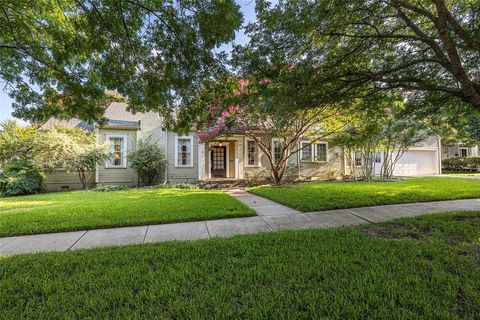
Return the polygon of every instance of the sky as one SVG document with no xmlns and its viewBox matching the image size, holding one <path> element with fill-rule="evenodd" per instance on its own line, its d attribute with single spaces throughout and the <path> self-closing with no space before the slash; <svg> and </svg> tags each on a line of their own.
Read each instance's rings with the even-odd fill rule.
<svg viewBox="0 0 480 320">
<path fill-rule="evenodd" d="M 12 101 L 4 91 L 0 80 L 0 123 L 7 119 L 13 119 L 12 112 L 13 111 L 11 107 Z M 241 10 L 244 15 L 244 24 L 255 21 L 256 18 L 255 13 L 255 0 L 235 0 L 241 6 Z M 248 37 L 244 34 L 244 30 L 243 28 L 236 32 L 236 37 L 233 43 L 239 44 L 243 44 L 248 41 Z M 231 49 L 231 44 L 224 45 L 219 49 L 227 51 Z M 276 3 L 278 1 L 273 0 L 272 3 Z"/>
</svg>

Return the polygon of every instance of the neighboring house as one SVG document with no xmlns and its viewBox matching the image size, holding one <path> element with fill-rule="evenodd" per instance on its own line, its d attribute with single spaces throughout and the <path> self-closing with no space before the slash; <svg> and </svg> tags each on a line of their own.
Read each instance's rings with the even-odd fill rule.
<svg viewBox="0 0 480 320">
<path fill-rule="evenodd" d="M 479 154 L 479 150 L 478 145 L 474 146 L 469 146 L 465 145 L 461 142 L 457 142 L 451 145 L 444 145 L 442 148 L 442 160 L 452 158 L 459 157 L 478 156 Z"/>
<path fill-rule="evenodd" d="M 196 133 L 183 136 L 167 130 L 162 125 L 162 120 L 156 112 L 133 114 L 127 111 L 127 105 L 123 103 L 113 103 L 106 109 L 105 116 L 108 120 L 103 126 L 89 124 L 79 120 L 62 121 L 51 119 L 45 123 L 43 127 L 50 127 L 56 124 L 71 127 L 76 127 L 95 132 L 100 143 L 109 142 L 112 148 L 113 158 L 104 164 L 99 165 L 89 180 L 90 184 L 123 184 L 131 186 L 139 185 L 136 172 L 128 165 L 127 154 L 135 149 L 139 140 L 148 137 L 155 139 L 164 151 L 168 160 L 163 178 L 171 183 L 182 182 L 195 182 L 199 180 L 219 179 L 240 180 L 262 171 L 268 175 L 269 162 L 254 141 L 239 133 L 217 138 L 213 141 L 204 144 L 198 142 Z M 290 158 L 289 163 L 290 169 L 303 178 L 316 179 L 332 175 L 343 175 L 351 172 L 341 148 L 329 145 L 328 140 L 311 144 L 307 139 L 300 142 L 302 150 Z M 440 174 L 440 139 L 436 136 L 431 136 L 420 145 L 407 151 L 397 163 L 394 174 L 402 176 L 431 175 Z M 75 189 L 82 188 L 76 174 L 60 171 L 48 176 L 46 182 L 48 190 Z M 382 158 L 381 153 L 377 158 L 376 173 L 379 174 Z M 274 140 L 271 146 L 280 153 L 280 144 Z"/>
</svg>

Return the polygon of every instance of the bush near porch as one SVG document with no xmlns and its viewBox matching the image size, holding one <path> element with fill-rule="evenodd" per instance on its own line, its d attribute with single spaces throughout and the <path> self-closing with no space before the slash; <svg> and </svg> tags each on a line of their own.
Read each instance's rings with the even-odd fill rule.
<svg viewBox="0 0 480 320">
<path fill-rule="evenodd" d="M 250 216 L 256 215 L 253 211 L 235 199 L 220 191 L 206 190 L 190 190 L 170 188 L 163 189 L 136 189 L 108 192 L 83 191 L 43 194 L 0 199 L 0 236 L 7 236 L 101 228 L 140 225 L 226 218 Z"/>
<path fill-rule="evenodd" d="M 384 182 L 378 181 L 364 182 L 360 181 L 352 182 L 317 182 L 303 183 L 291 185 L 260 187 L 250 189 L 249 191 L 303 212 L 319 211 L 323 210 L 381 205 L 416 202 L 473 198 L 480 198 L 480 180 L 455 178 L 428 177 L 430 178 L 415 178 Z"/>
</svg>

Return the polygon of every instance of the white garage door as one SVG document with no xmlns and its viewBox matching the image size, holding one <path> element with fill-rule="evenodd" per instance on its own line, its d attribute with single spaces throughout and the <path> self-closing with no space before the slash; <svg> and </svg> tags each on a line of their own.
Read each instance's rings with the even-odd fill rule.
<svg viewBox="0 0 480 320">
<path fill-rule="evenodd" d="M 403 156 L 399 159 L 395 167 L 394 171 L 394 175 L 399 176 L 431 175 L 438 174 L 437 162 L 436 160 L 437 152 L 435 151 L 413 150 L 415 151 L 411 151 L 405 152 Z"/>
</svg>

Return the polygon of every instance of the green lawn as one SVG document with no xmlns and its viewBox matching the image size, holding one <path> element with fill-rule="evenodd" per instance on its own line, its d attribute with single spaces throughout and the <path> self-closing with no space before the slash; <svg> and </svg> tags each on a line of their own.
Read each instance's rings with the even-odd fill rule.
<svg viewBox="0 0 480 320">
<path fill-rule="evenodd" d="M 109 227 L 138 225 L 224 218 L 249 216 L 256 215 L 253 211 L 235 199 L 220 191 L 165 189 L 139 189 L 133 190 L 106 192 L 83 191 L 45 194 L 11 198 L 0 198 L 0 236 L 41 233 Z"/>
<path fill-rule="evenodd" d="M 331 209 L 346 208 L 393 204 L 470 198 L 480 198 L 480 180 L 456 178 L 414 178 L 391 182 L 314 182 L 291 185 L 279 186 L 259 187 L 250 189 L 251 192 L 304 212 L 318 211 Z"/>
<path fill-rule="evenodd" d="M 445 175 L 455 175 L 464 176 L 480 176 L 480 173 L 478 172 L 459 171 L 454 171 L 442 170 L 442 174 Z"/>
<path fill-rule="evenodd" d="M 322 318 L 337 319 L 425 319 L 479 319 L 480 312 L 480 212 L 461 212 L 400 220 L 389 223 L 346 229 L 323 229 L 270 233 L 194 242 L 177 242 L 18 256 L 0 259 L 0 315 L 5 318 L 33 318 L 154 319 L 318 319 Z"/>
</svg>

